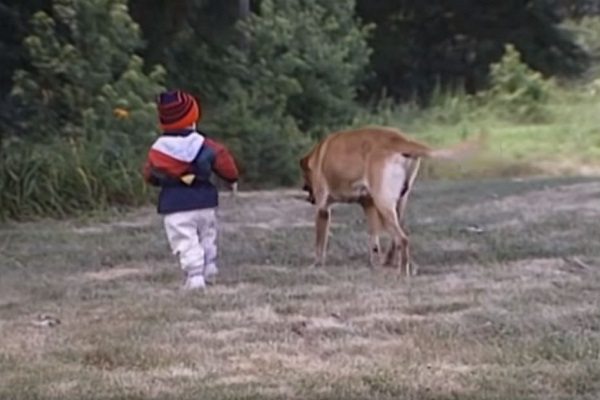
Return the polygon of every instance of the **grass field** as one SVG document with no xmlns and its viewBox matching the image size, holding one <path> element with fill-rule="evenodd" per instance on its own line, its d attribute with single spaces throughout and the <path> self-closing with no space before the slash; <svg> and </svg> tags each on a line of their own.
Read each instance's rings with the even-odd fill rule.
<svg viewBox="0 0 600 400">
<path fill-rule="evenodd" d="M 441 96 L 437 103 L 430 107 L 419 111 L 401 108 L 382 115 L 377 122 L 403 129 L 411 135 L 436 147 L 450 145 L 485 131 L 488 135 L 487 148 L 475 159 L 459 166 L 444 164 L 440 165 L 432 164 L 422 170 L 421 176 L 449 179 L 474 179 L 524 176 L 600 176 L 600 94 L 587 94 L 587 89 L 583 87 L 560 93 L 553 102 L 546 106 L 548 121 L 528 122 L 514 120 L 501 113 L 494 104 L 471 108 L 458 96 Z"/>
<path fill-rule="evenodd" d="M 348 399 L 512 399 L 599 399 L 600 391 L 600 182 L 587 178 L 496 180 L 445 183 L 419 182 L 408 207 L 408 229 L 419 274 L 407 282 L 390 269 L 368 270 L 367 232 L 360 208 L 348 204 L 334 209 L 328 263 L 323 269 L 309 269 L 313 249 L 312 210 L 309 205 L 289 198 L 287 192 L 242 193 L 235 199 L 223 193 L 221 210 L 221 276 L 218 284 L 202 294 L 180 292 L 181 274 L 168 250 L 160 220 L 149 208 L 115 219 L 10 224 L 0 229 L 0 399 L 113 399 Z M 57 319 L 60 325 L 38 326 L 42 313 Z"/>
</svg>

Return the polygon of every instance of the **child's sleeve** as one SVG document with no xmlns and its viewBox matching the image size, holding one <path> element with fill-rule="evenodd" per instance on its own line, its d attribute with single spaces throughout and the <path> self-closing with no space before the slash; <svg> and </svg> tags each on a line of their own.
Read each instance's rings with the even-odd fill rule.
<svg viewBox="0 0 600 400">
<path fill-rule="evenodd" d="M 214 172 L 221 178 L 231 184 L 236 183 L 239 177 L 239 172 L 234 159 L 227 147 L 222 144 L 210 139 L 206 139 L 208 145 L 213 149 L 215 156 L 212 167 Z"/>
<path fill-rule="evenodd" d="M 143 173 L 144 181 L 153 186 L 160 186 L 160 187 L 181 185 L 182 183 L 179 179 L 173 178 L 153 167 L 151 162 L 149 157 L 144 164 Z"/>
</svg>

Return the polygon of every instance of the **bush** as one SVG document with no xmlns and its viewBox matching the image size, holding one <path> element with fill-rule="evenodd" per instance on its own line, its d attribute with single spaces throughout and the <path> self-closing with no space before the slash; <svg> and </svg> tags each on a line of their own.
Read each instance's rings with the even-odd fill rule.
<svg viewBox="0 0 600 400">
<path fill-rule="evenodd" d="M 158 66 L 146 74 L 142 59 L 135 54 L 142 46 L 139 28 L 128 15 L 127 0 L 52 0 L 52 12 L 37 12 L 31 20 L 31 32 L 24 42 L 29 65 L 15 73 L 12 98 L 27 117 L 19 120 L 19 128 L 11 135 L 2 139 L 2 152 L 7 154 L 0 163 L 0 217 L 43 215 L 59 216 L 121 204 L 142 204 L 149 196 L 140 175 L 143 158 L 157 131 L 154 97 L 163 87 L 165 71 Z M 370 27 L 363 27 L 354 17 L 354 1 L 341 3 L 334 0 L 263 0 L 259 12 L 240 22 L 238 32 L 246 36 L 248 45 L 223 47 L 224 59 L 207 63 L 212 67 L 218 66 L 223 80 L 214 85 L 204 85 L 218 97 L 216 112 L 206 112 L 207 133 L 212 132 L 232 149 L 241 167 L 243 183 L 257 187 L 289 185 L 299 181 L 298 159 L 314 140 L 331 130 L 346 126 L 355 120 L 357 108 L 354 99 L 367 66 L 370 52 L 365 40 Z M 188 59 L 198 60 L 211 53 L 206 45 Z M 194 30 L 185 29 L 186 43 L 193 43 Z M 208 78 L 213 75 L 184 75 Z"/>
<path fill-rule="evenodd" d="M 27 118 L 20 121 L 20 129 L 2 141 L 2 159 L 0 163 L 0 217 L 15 217 L 26 215 L 59 215 L 102 208 L 112 204 L 139 204 L 148 198 L 140 174 L 143 157 L 156 133 L 156 112 L 153 98 L 162 87 L 164 69 L 157 67 L 148 75 L 143 70 L 143 60 L 134 54 L 141 45 L 139 27 L 130 19 L 125 0 L 54 0 L 52 16 L 40 11 L 32 17 L 32 33 L 23 41 L 29 60 L 29 68 L 15 72 L 12 95 L 26 111 Z"/>
<path fill-rule="evenodd" d="M 577 20 L 568 20 L 563 24 L 576 36 L 576 43 L 590 55 L 592 62 L 590 67 L 579 80 L 572 83 L 570 91 L 574 98 L 574 101 L 589 101 L 590 97 L 595 97 L 600 95 L 600 16 L 585 16 Z"/>
<path fill-rule="evenodd" d="M 310 145 L 310 140 L 300 132 L 294 119 L 290 116 L 285 114 L 284 101 L 285 95 L 277 93 L 275 84 L 268 93 L 256 86 L 231 88 L 234 98 L 221 108 L 215 117 L 217 130 L 222 132 L 220 136 L 227 144 L 235 156 L 240 170 L 241 180 L 247 187 L 260 188 L 265 188 L 290 185 L 296 183 L 300 176 L 298 168 L 298 161 L 302 153 Z"/>
<path fill-rule="evenodd" d="M 260 5 L 260 11 L 239 23 L 239 30 L 246 38 L 247 47 L 230 47 L 229 59 L 223 64 L 229 66 L 230 81 L 223 82 L 230 96 L 212 121 L 217 129 L 224 132 L 222 137 L 234 150 L 243 169 L 245 181 L 254 184 L 284 185 L 296 182 L 299 177 L 298 160 L 311 142 L 332 130 L 352 123 L 358 109 L 354 101 L 370 52 L 366 43 L 367 28 L 361 27 L 354 17 L 354 1 L 340 2 L 332 0 L 307 1 L 303 0 L 263 0 Z"/>
<path fill-rule="evenodd" d="M 483 94 L 484 99 L 506 117 L 524 122 L 539 122 L 551 119 L 547 107 L 552 98 L 556 88 L 553 80 L 545 79 L 540 73 L 529 68 L 521 59 L 520 53 L 510 44 L 506 44 L 505 53 L 499 62 L 490 65 L 491 89 Z"/>
<path fill-rule="evenodd" d="M 23 132 L 38 139 L 55 135 L 74 137 L 83 135 L 84 119 L 86 114 L 86 124 L 93 124 L 100 128 L 133 130 L 130 134 L 139 135 L 142 140 L 154 129 L 156 120 L 155 109 L 152 99 L 162 87 L 165 71 L 157 66 L 149 76 L 142 71 L 143 62 L 135 53 L 142 45 L 139 28 L 130 17 L 125 0 L 53 0 L 53 16 L 38 11 L 31 20 L 32 32 L 23 42 L 29 58 L 30 68 L 16 71 L 12 93 L 28 111 L 28 118 L 22 122 Z M 113 111 L 116 107 L 123 109 L 128 117 L 127 122 L 121 127 L 106 122 L 114 120 Z"/>
</svg>

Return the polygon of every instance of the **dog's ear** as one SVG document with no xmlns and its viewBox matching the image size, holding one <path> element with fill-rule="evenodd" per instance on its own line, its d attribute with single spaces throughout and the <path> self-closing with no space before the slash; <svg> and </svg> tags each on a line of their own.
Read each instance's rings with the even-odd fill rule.
<svg viewBox="0 0 600 400">
<path fill-rule="evenodd" d="M 308 161 L 308 155 L 307 155 L 303 157 L 302 157 L 299 162 L 300 166 L 303 171 L 307 171 L 309 170 Z"/>
</svg>

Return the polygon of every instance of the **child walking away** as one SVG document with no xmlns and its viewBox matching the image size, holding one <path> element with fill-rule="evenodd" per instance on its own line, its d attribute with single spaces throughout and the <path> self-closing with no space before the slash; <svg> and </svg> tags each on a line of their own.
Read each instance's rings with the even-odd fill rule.
<svg viewBox="0 0 600 400">
<path fill-rule="evenodd" d="M 144 168 L 144 180 L 152 185 L 160 187 L 157 211 L 163 216 L 166 234 L 172 251 L 178 258 L 180 265 L 186 276 L 185 289 L 202 289 L 218 273 L 217 260 L 217 226 L 218 190 L 210 180 L 212 171 L 233 186 L 238 180 L 238 170 L 232 156 L 226 147 L 196 129 L 196 123 L 201 119 L 201 107 L 194 97 L 186 92 L 176 90 L 162 93 L 158 96 L 157 104 L 162 134 L 151 146 Z"/>
</svg>

